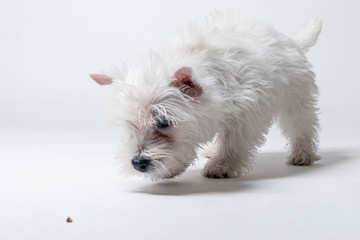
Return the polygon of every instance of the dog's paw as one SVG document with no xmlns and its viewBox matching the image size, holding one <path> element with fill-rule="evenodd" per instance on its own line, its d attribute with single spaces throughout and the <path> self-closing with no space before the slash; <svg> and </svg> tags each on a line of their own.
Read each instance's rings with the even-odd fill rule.
<svg viewBox="0 0 360 240">
<path fill-rule="evenodd" d="M 306 154 L 302 154 L 292 155 L 288 157 L 288 163 L 293 165 L 300 166 L 308 166 L 312 165 L 315 161 L 317 161 L 321 159 L 321 157 L 316 155 L 310 154 L 304 153 Z"/>
<path fill-rule="evenodd" d="M 219 164 L 215 164 L 214 163 L 210 164 L 207 164 L 202 172 L 202 174 L 204 177 L 213 178 L 229 178 L 236 177 L 229 168 L 226 163 Z"/>
<path fill-rule="evenodd" d="M 214 178 L 218 179 L 225 178 L 229 178 L 228 174 L 226 173 L 206 173 L 206 175 L 204 175 L 205 177 L 210 178 Z"/>
</svg>

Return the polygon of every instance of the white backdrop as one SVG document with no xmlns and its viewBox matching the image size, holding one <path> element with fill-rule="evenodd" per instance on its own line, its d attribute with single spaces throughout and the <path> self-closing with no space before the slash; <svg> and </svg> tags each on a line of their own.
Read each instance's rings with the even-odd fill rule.
<svg viewBox="0 0 360 240">
<path fill-rule="evenodd" d="M 356 239 L 360 234 L 357 224 L 360 212 L 359 171 L 360 121 L 359 66 L 360 46 L 360 2 L 353 0 L 303 0 L 299 1 L 277 0 L 194 0 L 170 1 L 65 0 L 59 1 L 16 0 L 4 1 L 0 2 L 0 239 L 170 239 L 211 239 L 216 238 L 247 239 Z M 233 11 L 252 19 L 264 20 L 286 34 L 291 35 L 304 28 L 314 16 L 323 19 L 323 30 L 316 45 L 310 51 L 308 56 L 314 67 L 320 92 L 319 102 L 321 128 L 320 141 L 322 160 L 310 168 L 301 168 L 285 165 L 284 141 L 276 128 L 272 129 L 262 153 L 258 157 L 252 173 L 241 178 L 217 181 L 200 177 L 200 168 L 191 169 L 175 180 L 158 183 L 147 182 L 142 179 L 124 178 L 119 175 L 113 157 L 122 134 L 107 124 L 107 113 L 111 100 L 112 88 L 99 86 L 87 75 L 115 65 L 127 59 L 135 60 L 151 49 L 155 49 L 168 41 L 178 29 L 199 18 L 211 14 L 216 9 Z M 68 215 L 75 219 L 72 224 L 64 223 Z"/>
<path fill-rule="evenodd" d="M 360 109 L 357 105 L 360 101 L 358 72 L 359 66 L 360 18 L 357 13 L 360 6 L 357 1 L 238 1 L 217 1 L 213 0 L 172 2 L 168 1 L 68 1 L 27 1 L 1 1 L 0 6 L 0 121 L 1 132 L 13 128 L 23 131 L 30 129 L 49 131 L 64 130 L 62 129 L 92 131 L 104 125 L 107 109 L 110 104 L 111 89 L 99 87 L 89 79 L 88 74 L 118 64 L 127 59 L 136 59 L 150 49 L 156 49 L 171 38 L 179 28 L 200 17 L 209 15 L 214 9 L 228 9 L 253 19 L 265 20 L 281 31 L 290 35 L 304 28 L 313 17 L 320 17 L 324 20 L 323 31 L 316 46 L 311 49 L 308 56 L 313 64 L 321 94 L 319 102 L 322 129 L 321 138 L 323 147 L 332 147 L 341 144 L 350 144 L 354 141 L 359 142 L 359 133 Z"/>
</svg>

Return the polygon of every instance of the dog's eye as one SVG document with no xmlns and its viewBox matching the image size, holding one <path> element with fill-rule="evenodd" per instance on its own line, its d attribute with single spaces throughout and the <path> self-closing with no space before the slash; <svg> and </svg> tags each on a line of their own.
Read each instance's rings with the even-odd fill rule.
<svg viewBox="0 0 360 240">
<path fill-rule="evenodd" d="M 171 126 L 171 122 L 169 120 L 165 119 L 160 119 L 156 122 L 156 126 L 159 128 L 167 128 Z"/>
</svg>

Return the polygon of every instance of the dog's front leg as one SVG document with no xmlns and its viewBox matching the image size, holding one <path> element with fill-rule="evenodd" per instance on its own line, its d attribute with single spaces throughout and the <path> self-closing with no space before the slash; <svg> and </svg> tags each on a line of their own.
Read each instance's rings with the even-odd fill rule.
<svg viewBox="0 0 360 240">
<path fill-rule="evenodd" d="M 248 134 L 242 131 L 240 126 L 236 128 L 226 129 L 222 132 L 218 134 L 215 141 L 205 154 L 205 156 L 209 158 L 209 160 L 205 166 L 202 174 L 207 177 L 212 178 L 229 178 L 236 177 L 242 174 L 248 172 L 251 168 L 252 164 L 253 150 L 252 152 L 253 146 L 249 148 L 250 141 L 249 143 Z"/>
</svg>

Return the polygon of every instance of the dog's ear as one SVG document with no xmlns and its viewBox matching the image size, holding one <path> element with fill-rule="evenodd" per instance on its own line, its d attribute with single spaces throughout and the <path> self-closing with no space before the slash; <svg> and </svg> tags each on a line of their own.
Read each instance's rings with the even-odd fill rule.
<svg viewBox="0 0 360 240">
<path fill-rule="evenodd" d="M 202 89 L 200 85 L 195 81 L 192 73 L 192 69 L 188 67 L 183 67 L 181 68 L 175 72 L 174 79 L 170 84 L 170 86 L 177 87 L 183 93 L 191 97 L 199 97 L 202 93 Z"/>
<path fill-rule="evenodd" d="M 112 84 L 113 80 L 112 77 L 102 74 L 90 74 L 90 77 L 99 84 L 102 85 L 107 85 Z"/>
</svg>

